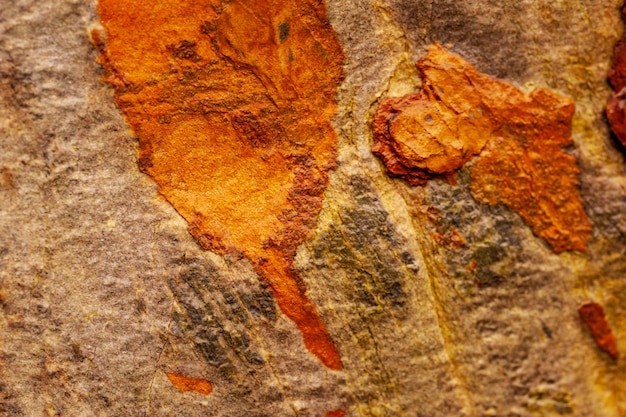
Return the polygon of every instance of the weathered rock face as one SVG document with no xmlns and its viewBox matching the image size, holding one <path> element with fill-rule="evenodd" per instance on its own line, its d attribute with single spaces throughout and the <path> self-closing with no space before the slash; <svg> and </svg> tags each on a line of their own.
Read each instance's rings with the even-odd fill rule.
<svg viewBox="0 0 626 417">
<path fill-rule="evenodd" d="M 110 3 L 99 17 L 96 2 L 18 0 L 0 9 L 0 326 L 0 414 L 10 416 L 53 415 L 160 416 L 423 416 L 626 416 L 626 367 L 618 351 L 626 346 L 626 166 L 622 146 L 611 137 L 603 111 L 611 90 L 606 79 L 622 29 L 620 2 L 476 1 L 371 0 L 312 2 L 313 16 L 302 8 L 288 16 L 280 12 L 302 2 L 269 2 L 273 8 L 253 9 L 262 2 L 225 2 L 222 8 L 197 10 L 179 23 L 194 32 L 181 34 L 172 29 L 155 38 L 141 32 L 145 25 L 161 28 L 154 16 L 177 15 L 176 2 L 154 3 L 142 22 L 130 22 L 136 41 L 134 64 L 122 70 L 118 56 L 102 69 L 89 33 L 96 29 L 109 53 L 116 35 L 100 19 L 127 19 L 132 7 L 142 7 L 146 2 Z M 437 42 L 477 70 L 524 94 L 543 88 L 576 107 L 571 118 L 571 143 L 561 142 L 557 150 L 580 169 L 551 184 L 551 199 L 561 190 L 574 188 L 561 203 L 576 202 L 590 223 L 582 226 L 586 253 L 571 245 L 560 250 L 534 229 L 519 208 L 476 193 L 476 171 L 485 152 L 500 153 L 523 142 L 487 141 L 478 154 L 455 167 L 456 179 L 433 178 L 419 188 L 387 175 L 384 164 L 372 154 L 372 121 L 381 103 L 422 91 L 415 63 Z M 209 187 L 194 238 L 187 230 L 194 205 L 180 206 L 186 162 L 154 165 L 173 139 L 161 133 L 202 113 L 202 105 L 220 107 L 217 84 L 230 85 L 236 75 L 243 89 L 224 88 L 224 98 L 235 100 L 231 126 L 247 139 L 263 131 L 268 142 L 224 144 L 246 152 L 256 172 L 268 172 L 277 160 L 278 187 L 253 223 L 238 225 L 241 237 L 293 224 L 272 218 L 301 180 L 284 160 L 295 142 L 301 155 L 315 155 L 306 166 L 319 180 L 307 195 L 317 201 L 304 211 L 303 228 L 288 251 L 277 250 L 276 259 L 287 259 L 289 275 L 309 301 L 341 357 L 342 370 L 329 369 L 308 348 L 294 318 L 289 318 L 273 283 L 258 261 L 272 245 L 231 243 L 236 252 L 195 239 L 215 228 L 226 236 L 229 228 L 206 219 L 216 209 L 224 219 L 249 219 L 248 195 L 227 194 L 233 217 L 211 196 L 224 183 L 199 184 L 195 194 Z M 328 82 L 312 106 L 300 95 L 285 99 L 282 80 L 308 74 Z M 296 42 L 310 36 L 323 44 L 330 39 L 343 51 L 332 62 L 344 62 L 341 69 L 304 58 L 320 49 Z M 278 87 L 268 96 L 247 70 L 289 61 L 288 43 L 294 62 L 271 79 Z M 119 73 L 132 73 L 136 64 L 148 79 L 142 89 L 106 85 L 101 76 L 124 83 Z M 207 176 L 241 166 L 241 158 L 219 166 L 220 147 L 210 154 Z M 533 174 L 518 183 L 518 173 L 501 177 L 508 189 L 534 187 Z M 188 112 L 149 111 L 160 96 Z M 145 47 L 168 58 L 163 71 L 138 51 Z M 533 151 L 536 161 L 549 170 L 558 167 L 551 152 Z M 249 27 L 238 25 L 240 13 L 265 33 L 232 35 Z M 202 138 L 215 147 L 211 139 L 231 134 L 216 124 Z M 262 157 L 284 127 L 292 128 L 265 161 Z M 181 135 L 191 153 L 203 151 L 195 135 Z M 233 62 L 213 56 L 216 43 Z M 222 25 L 195 23 L 216 21 L 213 12 L 223 14 Z M 236 40 L 260 44 L 244 50 Z M 296 16 L 310 16 L 285 27 Z M 323 145 L 315 149 L 314 133 Z"/>
</svg>

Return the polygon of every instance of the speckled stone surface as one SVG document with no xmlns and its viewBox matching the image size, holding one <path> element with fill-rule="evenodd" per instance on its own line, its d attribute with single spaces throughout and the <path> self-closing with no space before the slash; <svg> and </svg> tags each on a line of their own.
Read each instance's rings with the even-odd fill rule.
<svg viewBox="0 0 626 417">
<path fill-rule="evenodd" d="M 296 268 L 341 354 L 344 370 L 331 372 L 306 350 L 296 326 L 281 313 L 268 289 L 247 260 L 202 250 L 187 231 L 187 224 L 157 192 L 154 183 L 137 168 L 137 144 L 114 102 L 112 89 L 104 83 L 89 34 L 98 24 L 95 0 L 13 1 L 0 8 L 0 416 L 324 416 L 331 410 L 347 410 L 347 416 L 626 416 L 626 364 L 599 349 L 577 313 L 580 306 L 591 301 L 602 304 L 620 350 L 626 349 L 626 165 L 624 148 L 610 135 L 603 111 L 611 90 L 606 81 L 614 43 L 621 36 L 620 1 L 524 1 L 328 0 L 327 13 L 345 51 L 345 77 L 337 96 L 339 110 L 333 123 L 339 139 L 338 166 L 331 174 L 317 225 L 297 251 Z M 371 120 L 381 99 L 415 93 L 420 86 L 414 63 L 434 41 L 445 44 L 481 71 L 528 91 L 541 86 L 575 101 L 570 152 L 581 168 L 580 193 L 593 230 L 585 252 L 556 253 L 507 206 L 487 206 L 472 199 L 469 172 L 462 168 L 455 184 L 436 179 L 419 188 L 388 177 L 380 161 L 371 154 Z M 211 395 L 178 391 L 166 377 L 168 372 L 206 379 L 214 385 Z M 454 231 L 467 243 L 460 247 L 442 245 L 438 236 Z"/>
</svg>

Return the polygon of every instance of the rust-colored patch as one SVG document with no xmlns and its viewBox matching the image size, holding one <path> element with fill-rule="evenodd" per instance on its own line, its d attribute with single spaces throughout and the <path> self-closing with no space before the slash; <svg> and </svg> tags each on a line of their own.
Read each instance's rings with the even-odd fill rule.
<svg viewBox="0 0 626 417">
<path fill-rule="evenodd" d="M 10 170 L 6 167 L 4 167 L 0 169 L 0 188 L 6 188 L 11 189 L 15 188 L 15 184 L 14 177 Z"/>
<path fill-rule="evenodd" d="M 456 229 L 452 229 L 444 234 L 437 232 L 433 235 L 434 239 L 439 245 L 444 247 L 448 249 L 460 249 L 465 247 L 466 243 L 464 239 L 458 232 Z"/>
<path fill-rule="evenodd" d="M 203 247 L 217 252 L 244 254 L 270 286 L 280 308 L 299 328 L 307 348 L 332 370 L 342 368 L 339 354 L 315 308 L 298 282 L 294 266 L 296 249 L 310 231 L 321 208 L 328 172 L 335 164 L 337 138 L 330 121 L 336 111 L 335 93 L 342 78 L 343 51 L 326 17 L 324 3 L 316 0 L 201 0 L 190 2 L 168 1 L 100 0 L 98 9 L 107 35 L 106 46 L 94 32 L 94 41 L 101 51 L 100 60 L 106 71 L 105 80 L 114 86 L 116 101 L 139 140 L 139 167 L 158 184 L 159 191 L 189 223 L 189 230 Z"/>
<path fill-rule="evenodd" d="M 463 236 L 459 233 L 457 229 L 443 224 L 440 220 L 440 213 L 435 207 L 430 206 L 423 211 L 429 222 L 434 228 L 435 230 L 432 235 L 437 244 L 448 249 L 463 249 L 467 244 Z"/>
<path fill-rule="evenodd" d="M 188 377 L 181 374 L 175 373 L 166 373 L 167 376 L 172 385 L 182 392 L 193 391 L 205 395 L 211 394 L 212 390 L 212 384 L 208 380 L 204 379 Z"/>
<path fill-rule="evenodd" d="M 618 350 L 616 338 L 614 336 L 606 318 L 603 306 L 601 304 L 594 302 L 590 302 L 583 305 L 579 308 L 579 314 L 584 324 L 588 327 L 591 332 L 596 344 L 612 358 L 617 361 L 618 355 Z"/>
<path fill-rule="evenodd" d="M 346 411 L 344 410 L 334 410 L 328 412 L 325 417 L 343 417 L 346 415 Z"/>
<path fill-rule="evenodd" d="M 478 270 L 479 266 L 477 262 L 473 259 L 472 259 L 469 264 L 465 267 L 465 270 L 469 273 L 474 273 Z"/>
<path fill-rule="evenodd" d="M 609 72 L 609 79 L 613 92 L 607 106 L 606 112 L 611 128 L 620 141 L 626 146 L 626 32 L 617 42 L 614 48 L 613 64 Z M 626 2 L 622 5 L 621 12 L 622 20 L 626 22 Z"/>
<path fill-rule="evenodd" d="M 439 45 L 429 47 L 428 54 L 416 63 L 423 80 L 422 90 L 418 94 L 383 100 L 375 115 L 373 125 L 374 138 L 373 152 L 382 159 L 389 175 L 403 178 L 413 185 L 423 185 L 426 180 L 437 177 L 448 177 L 474 157 L 470 170 L 472 195 L 479 201 L 492 205 L 503 203 L 518 213 L 535 234 L 543 238 L 558 252 L 569 250 L 585 251 L 591 232 L 591 224 L 584 211 L 577 187 L 579 171 L 575 158 L 561 149 L 572 144 L 570 130 L 574 107 L 572 102 L 545 89 L 536 89 L 527 95 L 512 85 L 478 72 L 473 66 Z"/>
</svg>

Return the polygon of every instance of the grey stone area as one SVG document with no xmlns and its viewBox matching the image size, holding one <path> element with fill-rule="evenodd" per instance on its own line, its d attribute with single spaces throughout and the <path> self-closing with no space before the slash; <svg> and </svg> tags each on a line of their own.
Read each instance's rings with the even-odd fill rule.
<svg viewBox="0 0 626 417">
<path fill-rule="evenodd" d="M 618 13 L 619 2 L 525 0 L 520 2 L 384 0 L 327 1 L 329 16 L 346 52 L 345 79 L 338 93 L 339 111 L 334 124 L 340 140 L 338 168 L 333 172 L 317 227 L 298 251 L 297 268 L 341 353 L 344 371 L 327 371 L 304 347 L 296 327 L 277 309 L 269 290 L 245 260 L 202 251 L 187 232 L 185 223 L 136 166 L 136 143 L 113 101 L 112 90 L 104 83 L 88 33 L 97 22 L 94 2 L 17 0 L 0 7 L 0 416 L 324 416 L 329 410 L 346 409 L 349 416 L 626 416 L 626 368 L 599 350 L 578 318 L 577 307 L 590 299 L 603 304 L 622 350 L 626 339 L 626 176 L 623 149 L 612 140 L 601 112 L 609 92 L 605 79 L 613 44 L 623 30 Z M 481 70 L 527 88 L 540 85 L 571 97 L 577 104 L 571 151 L 581 166 L 581 195 L 594 227 L 587 253 L 554 254 L 546 243 L 534 235 L 517 214 L 502 206 L 490 207 L 472 200 L 467 172 L 461 171 L 456 186 L 438 180 L 418 189 L 386 177 L 379 161 L 371 155 L 370 120 L 381 98 L 415 92 L 419 85 L 414 63 L 434 41 L 446 43 Z M 210 380 L 214 390 L 210 396 L 176 390 L 166 377 L 168 371 Z M 455 230 L 466 245 L 442 245 L 435 235 L 449 236 Z"/>
<path fill-rule="evenodd" d="M 505 2 L 494 0 L 475 2 L 455 2 L 443 0 L 391 0 L 389 4 L 395 19 L 415 49 L 438 42 L 444 45 L 450 44 L 483 72 L 501 78 L 518 78 L 525 73 L 528 64 L 525 54 L 520 53 L 525 43 L 529 41 L 524 20 L 530 17 L 525 14 L 526 6 L 525 2 Z"/>
<path fill-rule="evenodd" d="M 382 205 L 376 191 L 364 176 L 352 175 L 339 192 L 352 204 L 341 208 L 334 214 L 339 219 L 317 234 L 301 252 L 302 275 L 307 279 L 312 293 L 319 294 L 318 305 L 330 302 L 334 307 L 329 317 L 337 317 L 329 325 L 332 334 L 337 335 L 346 366 L 348 388 L 359 405 L 359 413 L 366 415 L 411 415 L 415 413 L 460 415 L 462 406 L 455 387 L 457 382 L 450 372 L 450 365 L 445 355 L 437 317 L 432 308 L 434 302 L 426 274 L 420 272 L 421 260 L 414 257 L 410 246 Z M 397 349 L 402 345 L 402 353 Z"/>
</svg>

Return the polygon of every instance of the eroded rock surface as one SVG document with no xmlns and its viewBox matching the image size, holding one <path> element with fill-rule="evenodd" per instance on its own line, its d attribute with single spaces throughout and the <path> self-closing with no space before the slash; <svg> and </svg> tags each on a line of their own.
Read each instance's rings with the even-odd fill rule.
<svg viewBox="0 0 626 417">
<path fill-rule="evenodd" d="M 302 333 L 284 313 L 257 265 L 238 251 L 202 248 L 188 230 L 189 224 L 158 191 L 156 182 L 137 167 L 137 154 L 150 155 L 130 129 L 114 99 L 122 94 L 102 81 L 103 70 L 89 35 L 95 27 L 104 36 L 95 0 L 13 0 L 0 6 L 0 415 L 12 417 L 94 415 L 118 417 L 295 416 L 395 417 L 400 416 L 581 416 L 618 417 L 626 413 L 626 364 L 621 355 L 614 361 L 598 344 L 577 310 L 591 299 L 602 306 L 619 351 L 626 345 L 626 178 L 623 152 L 610 135 L 604 111 L 610 92 L 606 77 L 611 65 L 614 45 L 623 33 L 619 0 L 600 1 L 394 0 L 327 0 L 326 16 L 343 50 L 343 80 L 330 96 L 337 101 L 329 119 L 337 138 L 336 168 L 328 171 L 321 208 L 296 252 L 293 268 L 342 357 L 342 371 L 330 370 L 304 346 Z M 430 178 L 423 188 L 390 179 L 372 150 L 371 120 L 383 98 L 415 94 L 421 86 L 415 63 L 433 43 L 452 43 L 451 50 L 479 71 L 529 91 L 542 87 L 576 103 L 571 126 L 573 144 L 565 148 L 580 166 L 580 198 L 593 227 L 585 252 L 568 251 L 558 254 L 505 204 L 484 204 L 472 196 L 470 168 L 479 155 L 464 164 L 453 179 Z M 206 84 L 205 74 L 194 69 L 213 50 L 204 42 L 217 28 L 197 25 L 212 9 L 207 8 L 183 22 L 170 20 L 175 27 L 190 27 L 184 36 L 163 35 L 157 55 L 165 57 L 176 77 L 154 71 L 156 83 L 124 95 L 129 113 L 144 108 L 132 98 L 169 96 L 176 105 L 194 104 L 172 117 L 174 125 L 200 109 L 191 95 L 206 99 L 221 83 Z M 259 24 L 266 30 L 246 39 L 266 39 L 292 47 L 299 31 L 282 18 Z M 235 113 L 241 136 L 254 139 L 272 116 Z M 234 67 L 216 62 L 218 81 L 230 82 Z M 151 21 L 134 20 L 125 29 L 135 28 L 140 44 Z M 210 394 L 178 389 L 195 379 L 197 388 L 212 386 Z M 154 14 L 176 14 L 174 4 L 166 12 L 155 5 Z M 147 172 L 151 158 L 141 158 L 141 169 Z M 183 376 L 176 387 L 167 374 Z M 251 82 L 243 65 L 241 82 Z M 232 1 L 240 9 L 249 2 Z M 270 142 L 257 143 L 259 152 Z"/>
</svg>

